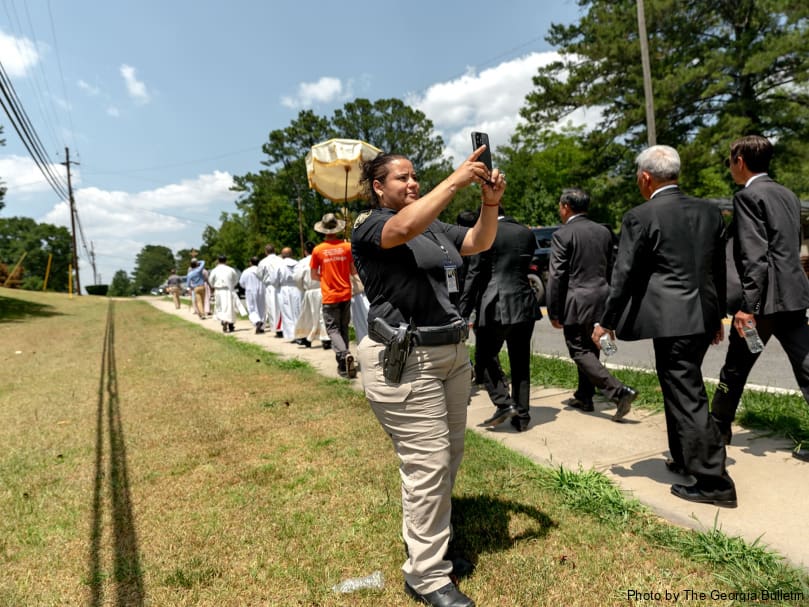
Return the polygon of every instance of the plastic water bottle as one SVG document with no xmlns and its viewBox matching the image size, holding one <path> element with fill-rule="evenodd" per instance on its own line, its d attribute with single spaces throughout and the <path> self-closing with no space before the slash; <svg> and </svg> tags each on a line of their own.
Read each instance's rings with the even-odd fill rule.
<svg viewBox="0 0 809 607">
<path fill-rule="evenodd" d="M 764 346 L 756 329 L 752 322 L 748 322 L 743 328 L 744 336 L 747 346 L 751 353 L 758 353 L 763 352 Z"/>
<path fill-rule="evenodd" d="M 617 351 L 617 345 L 608 332 L 601 336 L 599 340 L 602 352 L 607 356 L 613 356 Z"/>
<path fill-rule="evenodd" d="M 332 591 L 339 593 L 351 593 L 363 589 L 380 589 L 384 588 L 384 577 L 381 571 L 377 570 L 367 576 L 359 578 L 349 578 L 332 587 Z"/>
</svg>

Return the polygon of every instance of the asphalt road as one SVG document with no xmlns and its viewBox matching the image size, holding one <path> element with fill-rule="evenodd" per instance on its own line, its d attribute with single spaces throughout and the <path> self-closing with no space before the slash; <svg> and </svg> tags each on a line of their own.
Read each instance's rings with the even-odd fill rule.
<svg viewBox="0 0 809 607">
<path fill-rule="evenodd" d="M 773 387 L 791 390 L 799 390 L 787 357 L 776 338 L 772 338 L 752 370 L 748 383 L 766 387 Z M 617 341 L 618 352 L 607 360 L 608 363 L 625 366 L 644 368 L 654 370 L 654 354 L 651 339 L 632 342 Z M 535 324 L 532 342 L 533 352 L 567 357 L 568 355 L 561 330 L 554 329 L 546 317 Z M 720 370 L 724 361 L 728 343 L 726 337 L 720 345 L 709 347 L 703 366 L 704 378 L 718 380 Z M 728 325 L 724 327 L 727 335 Z"/>
</svg>

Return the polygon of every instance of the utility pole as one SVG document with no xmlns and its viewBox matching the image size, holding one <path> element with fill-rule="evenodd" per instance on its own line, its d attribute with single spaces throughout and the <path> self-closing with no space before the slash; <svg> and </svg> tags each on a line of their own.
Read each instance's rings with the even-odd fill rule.
<svg viewBox="0 0 809 607">
<path fill-rule="evenodd" d="M 639 35 L 643 76 L 648 144 L 650 146 L 656 145 L 656 132 L 654 110 L 654 103 L 651 79 L 651 74 L 644 6 L 644 0 L 637 0 L 637 11 Z"/>
<path fill-rule="evenodd" d="M 81 296 L 81 290 L 79 276 L 79 270 L 77 254 L 76 232 L 75 219 L 76 213 L 75 206 L 75 202 L 72 189 L 69 153 L 69 148 L 65 146 L 66 161 L 62 163 L 67 168 L 67 179 L 71 220 L 72 244 L 72 264 L 75 269 L 76 281 L 76 294 Z M 73 164 L 79 164 L 74 162 Z"/>
<path fill-rule="evenodd" d="M 91 264 L 93 271 L 93 280 L 94 280 L 93 284 L 95 285 L 99 284 L 99 277 L 97 271 L 95 260 L 94 244 L 92 240 L 90 242 L 90 256 Z"/>
</svg>

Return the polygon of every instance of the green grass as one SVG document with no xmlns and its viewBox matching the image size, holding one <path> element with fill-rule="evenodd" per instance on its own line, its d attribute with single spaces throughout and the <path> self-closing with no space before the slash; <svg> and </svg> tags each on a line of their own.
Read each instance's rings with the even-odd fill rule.
<svg viewBox="0 0 809 607">
<path fill-rule="evenodd" d="M 71 605 L 134 604 L 214 606 L 412 605 L 401 589 L 402 540 L 399 465 L 390 443 L 363 398 L 350 381 L 322 378 L 307 363 L 283 360 L 261 349 L 162 313 L 139 301 L 114 302 L 98 298 L 65 299 L 55 295 L 13 292 L 18 317 L 26 320 L 3 325 L 3 340 L 10 352 L 0 399 L 0 605 Z M 716 531 L 700 534 L 661 522 L 598 473 L 547 469 L 471 430 L 453 501 L 454 548 L 476 563 L 476 571 L 461 586 L 482 605 L 552 606 L 628 605 L 628 589 L 656 592 L 684 588 L 726 591 L 769 587 L 807 589 L 806 573 L 786 566 L 776 555 Z M 386 581 L 383 589 L 344 595 L 330 589 L 342 580 L 380 570 Z M 727 605 L 728 600 L 710 599 L 692 604 Z"/>
</svg>

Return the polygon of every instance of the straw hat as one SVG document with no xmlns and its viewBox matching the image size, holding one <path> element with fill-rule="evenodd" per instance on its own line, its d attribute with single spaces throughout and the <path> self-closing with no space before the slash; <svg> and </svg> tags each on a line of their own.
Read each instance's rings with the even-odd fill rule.
<svg viewBox="0 0 809 607">
<path fill-rule="evenodd" d="M 326 235 L 339 233 L 345 229 L 345 221 L 337 218 L 335 214 L 331 213 L 328 213 L 323 216 L 321 220 L 314 225 L 314 230 L 319 233 Z"/>
</svg>

